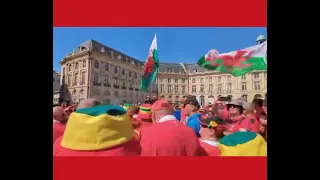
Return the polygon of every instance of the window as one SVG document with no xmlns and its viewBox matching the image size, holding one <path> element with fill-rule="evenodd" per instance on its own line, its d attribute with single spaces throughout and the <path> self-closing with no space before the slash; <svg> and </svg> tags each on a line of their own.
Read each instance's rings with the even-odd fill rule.
<svg viewBox="0 0 320 180">
<path fill-rule="evenodd" d="M 203 106 L 204 104 L 204 96 L 200 96 L 200 105 Z"/>
<path fill-rule="evenodd" d="M 176 82 L 174 83 L 178 83 L 178 79 L 173 80 Z"/>
<path fill-rule="evenodd" d="M 171 69 L 167 69 L 167 71 L 168 73 L 172 73 L 172 70 Z"/>
<path fill-rule="evenodd" d="M 168 83 L 171 83 L 171 78 L 168 78 Z"/>
<path fill-rule="evenodd" d="M 164 90 L 164 85 L 160 85 L 160 92 L 163 92 Z"/>
<path fill-rule="evenodd" d="M 197 69 L 193 69 L 193 73 L 199 72 L 197 70 Z"/>
<path fill-rule="evenodd" d="M 231 81 L 231 76 L 227 76 L 227 81 Z"/>
<path fill-rule="evenodd" d="M 65 75 L 66 71 L 65 72 L 65 68 L 63 68 L 62 74 Z"/>
<path fill-rule="evenodd" d="M 231 93 L 232 91 L 232 83 L 228 83 L 227 86 L 227 93 Z"/>
<path fill-rule="evenodd" d="M 204 85 L 200 85 L 200 92 L 203 93 L 204 91 Z"/>
<path fill-rule="evenodd" d="M 200 81 L 201 85 L 203 82 L 203 78 L 201 78 Z"/>
<path fill-rule="evenodd" d="M 99 63 L 97 59 L 95 62 L 95 63 L 94 67 L 97 68 L 99 68 Z"/>
<path fill-rule="evenodd" d="M 105 74 L 105 78 L 104 81 L 107 85 L 109 81 L 109 78 L 107 74 Z"/>
<path fill-rule="evenodd" d="M 195 78 L 193 78 L 192 81 L 192 83 L 195 83 Z"/>
<path fill-rule="evenodd" d="M 86 60 L 83 60 L 82 65 L 83 68 L 87 67 L 86 66 Z"/>
<path fill-rule="evenodd" d="M 134 78 L 137 78 L 137 74 L 135 72 L 134 74 Z"/>
<path fill-rule="evenodd" d="M 260 90 L 260 81 L 255 81 L 254 84 L 254 90 Z"/>
<path fill-rule="evenodd" d="M 86 76 L 86 72 L 84 71 L 82 72 L 81 73 L 81 84 L 85 84 Z"/>
<path fill-rule="evenodd" d="M 171 92 L 171 85 L 168 85 L 168 92 Z"/>
<path fill-rule="evenodd" d="M 72 65 L 70 63 L 68 66 L 68 71 L 71 71 L 72 69 Z"/>
<path fill-rule="evenodd" d="M 75 69 L 78 69 L 79 67 L 79 63 L 77 61 L 75 64 Z"/>
<path fill-rule="evenodd" d="M 209 84 L 209 92 L 212 93 L 213 87 L 213 85 L 211 84 Z"/>
<path fill-rule="evenodd" d="M 71 85 L 72 79 L 71 73 L 69 76 L 68 74 L 68 85 Z"/>
<path fill-rule="evenodd" d="M 221 77 L 219 76 L 218 78 L 218 82 L 221 82 Z"/>
<path fill-rule="evenodd" d="M 209 77 L 209 82 L 212 82 L 212 77 Z"/>
<path fill-rule="evenodd" d="M 182 93 L 185 93 L 185 86 L 182 86 Z"/>
<path fill-rule="evenodd" d="M 105 71 L 109 71 L 109 64 L 105 64 Z"/>
<path fill-rule="evenodd" d="M 178 85 L 175 85 L 175 93 L 178 93 Z"/>
<path fill-rule="evenodd" d="M 222 84 L 218 84 L 218 93 L 222 93 Z"/>
<path fill-rule="evenodd" d="M 118 69 L 115 65 L 114 69 L 114 73 L 117 74 L 118 73 Z"/>
<path fill-rule="evenodd" d="M 242 91 L 243 91 L 247 90 L 247 86 L 246 82 L 242 82 Z"/>
<path fill-rule="evenodd" d="M 99 75 L 99 74 L 95 72 L 94 75 L 93 81 L 94 83 L 98 83 Z"/>
<path fill-rule="evenodd" d="M 182 83 L 185 83 L 185 79 L 182 79 Z"/>
<path fill-rule="evenodd" d="M 259 78 L 259 73 L 257 72 L 255 72 L 254 71 L 253 76 L 255 79 L 258 78 Z"/>
<path fill-rule="evenodd" d="M 78 85 L 78 73 L 75 73 L 74 78 L 73 85 Z"/>
<path fill-rule="evenodd" d="M 246 75 L 242 75 L 241 78 L 243 80 L 247 79 L 246 78 Z"/>
<path fill-rule="evenodd" d="M 194 85 L 192 85 L 192 92 L 195 93 L 196 91 L 196 86 Z"/>
<path fill-rule="evenodd" d="M 125 75 L 125 70 L 123 69 L 122 71 L 122 75 Z"/>
<path fill-rule="evenodd" d="M 132 74 L 132 73 L 130 71 L 128 74 L 130 78 Z"/>
<path fill-rule="evenodd" d="M 241 96 L 244 101 L 247 102 L 247 94 L 246 96 L 245 94 Z"/>
</svg>

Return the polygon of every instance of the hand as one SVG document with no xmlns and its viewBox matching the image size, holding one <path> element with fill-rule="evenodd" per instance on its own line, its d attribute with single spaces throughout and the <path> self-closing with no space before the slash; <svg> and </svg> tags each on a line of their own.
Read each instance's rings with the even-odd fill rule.
<svg viewBox="0 0 320 180">
<path fill-rule="evenodd" d="M 266 126 L 267 126 L 267 120 L 259 118 L 261 119 L 259 121 L 261 125 Z"/>
</svg>

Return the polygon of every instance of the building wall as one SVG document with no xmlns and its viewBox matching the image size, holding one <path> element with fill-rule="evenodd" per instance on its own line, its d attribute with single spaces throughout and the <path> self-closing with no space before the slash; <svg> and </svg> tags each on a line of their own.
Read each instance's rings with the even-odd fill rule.
<svg viewBox="0 0 320 180">
<path fill-rule="evenodd" d="M 67 100 L 78 102 L 87 98 L 95 98 L 103 102 L 108 103 L 116 99 L 124 100 L 135 103 L 144 101 L 145 97 L 151 93 L 145 93 L 140 91 L 140 78 L 142 74 L 144 62 L 139 61 L 120 52 L 93 40 L 89 40 L 81 45 L 74 51 L 66 56 L 61 62 L 61 78 L 65 77 L 65 82 L 70 95 Z M 232 96 L 233 99 L 239 98 L 243 98 L 248 101 L 252 101 L 255 96 L 264 97 L 267 90 L 267 71 L 258 71 L 252 72 L 240 77 L 235 77 L 230 74 L 207 70 L 195 64 L 169 63 L 160 63 L 158 77 L 156 83 L 158 90 L 159 98 L 165 98 L 172 102 L 178 101 L 184 96 L 191 94 L 197 96 L 199 102 L 204 105 L 214 101 L 219 96 Z"/>
<path fill-rule="evenodd" d="M 60 73 L 53 71 L 53 91 L 58 91 L 60 88 Z"/>
<path fill-rule="evenodd" d="M 229 74 L 204 69 L 195 64 L 161 63 L 158 78 L 159 76 L 159 88 L 160 96 L 174 102 L 180 100 L 184 96 L 188 94 L 196 96 L 199 102 L 204 105 L 215 101 L 220 96 L 232 96 L 233 99 L 242 98 L 249 102 L 253 100 L 255 96 L 258 97 L 263 98 L 267 90 L 267 71 L 255 71 L 240 77 L 235 77 Z M 183 89 L 187 89 L 184 92 Z"/>
<path fill-rule="evenodd" d="M 80 45 L 76 51 L 70 54 L 61 61 L 62 71 L 65 76 L 65 81 L 70 94 L 71 94 L 71 102 L 79 102 L 84 99 L 89 98 L 94 98 L 99 100 L 103 103 L 107 103 L 114 102 L 115 99 L 125 100 L 129 102 L 135 103 L 144 101 L 148 93 L 140 92 L 140 79 L 143 69 L 143 63 L 137 61 L 132 58 L 95 41 L 89 43 L 85 42 L 83 46 Z M 102 46 L 99 48 L 96 46 Z"/>
</svg>

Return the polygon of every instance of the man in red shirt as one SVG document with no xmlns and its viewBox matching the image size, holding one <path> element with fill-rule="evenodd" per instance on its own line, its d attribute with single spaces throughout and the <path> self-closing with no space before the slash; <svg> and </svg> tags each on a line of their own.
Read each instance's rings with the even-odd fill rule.
<svg viewBox="0 0 320 180">
<path fill-rule="evenodd" d="M 57 106 L 53 108 L 53 142 L 54 144 L 55 140 L 61 136 L 63 136 L 65 129 L 65 124 L 67 121 L 67 115 L 62 107 L 58 106 Z"/>
<path fill-rule="evenodd" d="M 141 144 L 142 151 L 141 155 L 144 156 L 195 156 L 200 155 L 201 148 L 197 137 L 194 131 L 190 128 L 181 123 L 177 120 L 173 114 L 175 109 L 171 106 L 166 100 L 162 99 L 155 102 L 152 106 L 151 113 L 152 111 L 152 117 L 154 124 L 148 128 L 143 130 L 141 136 L 140 144 Z"/>
<path fill-rule="evenodd" d="M 245 103 L 244 105 L 243 103 L 243 114 L 245 118 L 241 119 L 238 123 L 233 126 L 232 131 L 235 132 L 240 130 L 238 129 L 245 129 L 245 130 L 258 133 L 260 126 L 259 122 L 254 113 L 254 109 L 253 105 L 249 103 Z"/>
</svg>

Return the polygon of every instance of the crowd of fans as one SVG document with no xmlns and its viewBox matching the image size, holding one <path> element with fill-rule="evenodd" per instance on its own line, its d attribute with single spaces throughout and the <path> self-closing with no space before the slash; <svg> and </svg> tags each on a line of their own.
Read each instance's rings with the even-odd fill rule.
<svg viewBox="0 0 320 180">
<path fill-rule="evenodd" d="M 227 102 L 220 99 L 201 107 L 195 96 L 188 96 L 182 99 L 179 104 L 173 104 L 164 99 L 158 100 L 155 96 L 151 98 L 148 96 L 144 103 L 134 104 L 124 102 L 119 105 L 101 105 L 99 101 L 92 99 L 85 100 L 80 103 L 69 106 L 62 105 L 54 105 L 53 110 L 53 155 L 56 156 L 266 156 L 267 126 L 267 93 L 264 100 L 260 99 L 254 99 L 250 104 L 241 99 L 232 100 Z"/>
</svg>

